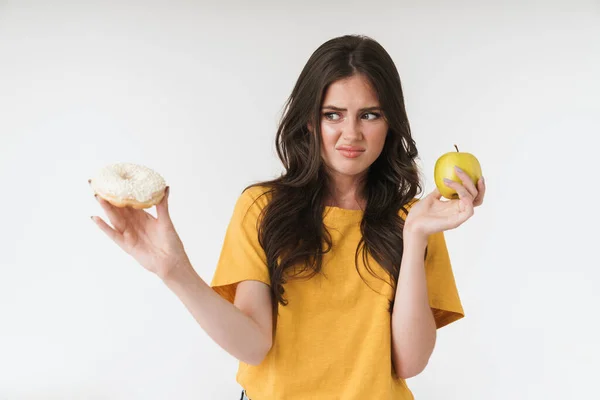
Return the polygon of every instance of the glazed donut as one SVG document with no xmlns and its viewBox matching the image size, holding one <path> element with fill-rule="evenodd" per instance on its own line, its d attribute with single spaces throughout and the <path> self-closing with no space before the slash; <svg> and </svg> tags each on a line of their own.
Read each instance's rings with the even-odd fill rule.
<svg viewBox="0 0 600 400">
<path fill-rule="evenodd" d="M 132 207 L 136 209 L 142 209 L 149 208 L 160 203 L 164 197 L 166 186 L 165 181 L 161 175 L 149 168 L 145 166 L 129 163 L 114 163 L 101 168 L 89 182 L 95 194 L 117 207 Z"/>
</svg>

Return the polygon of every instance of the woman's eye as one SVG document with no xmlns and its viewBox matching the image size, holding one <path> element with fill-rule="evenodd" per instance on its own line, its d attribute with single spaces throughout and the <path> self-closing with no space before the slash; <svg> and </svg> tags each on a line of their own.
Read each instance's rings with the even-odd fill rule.
<svg viewBox="0 0 600 400">
<path fill-rule="evenodd" d="M 380 117 L 380 114 L 374 113 L 367 113 L 363 115 L 371 115 L 375 117 L 373 118 L 366 118 L 370 120 L 376 119 Z"/>
<path fill-rule="evenodd" d="M 340 116 L 336 113 L 325 113 L 324 116 L 329 120 L 338 120 L 336 119 L 331 118 L 331 116 L 338 116 L 338 117 Z"/>
<path fill-rule="evenodd" d="M 329 113 L 324 113 L 325 118 L 331 121 L 336 121 L 340 119 L 339 113 L 331 112 Z M 362 116 L 373 116 L 370 118 L 368 117 L 365 119 L 370 120 L 374 120 L 379 118 L 381 114 L 375 113 L 367 113 Z M 336 118 L 333 117 L 338 117 Z"/>
</svg>

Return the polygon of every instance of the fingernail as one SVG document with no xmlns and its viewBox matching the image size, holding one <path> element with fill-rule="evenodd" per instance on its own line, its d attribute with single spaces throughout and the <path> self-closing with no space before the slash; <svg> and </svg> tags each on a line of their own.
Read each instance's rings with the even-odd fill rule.
<svg viewBox="0 0 600 400">
<path fill-rule="evenodd" d="M 166 196 L 168 196 L 170 192 L 170 186 L 167 186 L 166 189 Z"/>
<path fill-rule="evenodd" d="M 461 169 L 457 166 L 455 166 L 456 171 L 461 172 L 463 172 L 462 169 Z"/>
<path fill-rule="evenodd" d="M 91 220 L 94 221 L 94 220 L 93 216 L 90 216 Z"/>
<path fill-rule="evenodd" d="M 447 184 L 454 182 L 453 180 L 446 178 L 444 178 L 443 181 Z"/>
<path fill-rule="evenodd" d="M 482 183 L 485 183 L 485 180 L 483 176 L 481 178 Z"/>
</svg>

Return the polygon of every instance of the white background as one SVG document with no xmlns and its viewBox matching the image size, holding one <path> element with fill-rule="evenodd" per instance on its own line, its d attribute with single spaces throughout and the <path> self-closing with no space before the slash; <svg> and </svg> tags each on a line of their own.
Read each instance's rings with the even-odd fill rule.
<svg viewBox="0 0 600 400">
<path fill-rule="evenodd" d="M 169 289 L 110 241 L 90 220 L 90 215 L 103 215 L 86 182 L 99 167 L 116 160 L 145 164 L 163 174 L 171 188 L 171 213 L 195 268 L 206 281 L 211 279 L 234 203 L 245 185 L 276 176 L 282 168 L 274 153 L 274 136 L 283 105 L 308 57 L 325 40 L 348 33 L 367 34 L 380 42 L 395 60 L 402 79 L 409 118 L 420 153 L 427 192 L 433 188 L 432 169 L 436 159 L 455 145 L 479 157 L 489 190 L 484 204 L 466 224 L 446 234 L 456 278 L 467 317 L 439 331 L 436 350 L 425 372 L 408 382 L 417 399 L 580 399 L 596 397 L 600 350 L 598 342 L 598 149 L 600 129 L 600 4 L 596 1 L 482 2 L 310 1 L 292 2 L 211 2 L 0 2 L 0 399 L 237 399 L 241 388 L 235 381 L 237 361 L 211 341 Z"/>
</svg>

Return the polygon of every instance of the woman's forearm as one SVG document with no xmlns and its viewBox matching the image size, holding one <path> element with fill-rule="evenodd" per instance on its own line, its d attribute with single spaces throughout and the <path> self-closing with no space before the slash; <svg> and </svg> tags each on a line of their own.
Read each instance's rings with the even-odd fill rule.
<svg viewBox="0 0 600 400">
<path fill-rule="evenodd" d="M 239 360 L 249 364 L 256 365 L 262 361 L 270 348 L 271 338 L 267 338 L 254 321 L 235 306 L 216 293 L 196 272 L 189 262 L 162 280 L 172 290 L 183 303 L 201 327 L 216 343 L 230 354 Z"/>
<path fill-rule="evenodd" d="M 420 373 L 426 366 L 435 346 L 436 336 L 436 326 L 432 311 L 429 304 L 424 263 L 424 257 L 427 239 L 417 235 L 412 235 L 405 229 L 404 242 L 404 251 L 395 295 L 394 310 L 392 314 L 392 358 L 397 374 L 403 378 L 410 378 Z"/>
</svg>

